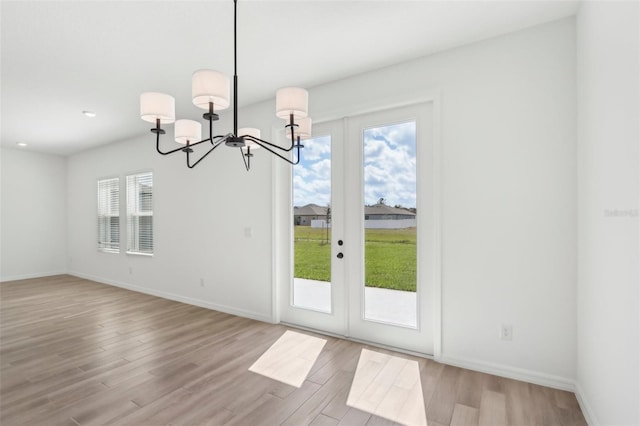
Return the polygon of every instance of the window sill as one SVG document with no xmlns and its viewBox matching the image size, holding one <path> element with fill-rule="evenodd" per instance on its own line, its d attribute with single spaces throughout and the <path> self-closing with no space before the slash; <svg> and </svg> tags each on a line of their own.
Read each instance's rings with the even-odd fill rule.
<svg viewBox="0 0 640 426">
<path fill-rule="evenodd" d="M 118 254 L 120 253 L 120 250 L 116 249 L 110 249 L 102 248 L 98 248 L 98 251 L 101 252 L 107 253 Z"/>
<path fill-rule="evenodd" d="M 129 255 L 139 256 L 148 257 L 153 257 L 153 253 L 149 253 L 135 252 L 127 251 L 126 254 Z"/>
</svg>

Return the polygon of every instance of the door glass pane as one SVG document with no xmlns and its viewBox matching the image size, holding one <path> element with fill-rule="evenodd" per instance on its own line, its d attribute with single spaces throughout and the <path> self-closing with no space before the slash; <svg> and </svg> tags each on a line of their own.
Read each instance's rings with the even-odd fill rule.
<svg viewBox="0 0 640 426">
<path fill-rule="evenodd" d="M 363 135 L 364 151 L 364 216 L 365 261 L 364 318 L 369 320 L 411 327 L 417 327 L 417 307 L 416 288 L 417 284 L 416 191 L 416 122 L 403 123 L 366 129 Z"/>
<path fill-rule="evenodd" d="M 294 277 L 293 288 L 293 306 L 329 313 L 332 311 L 331 302 L 331 164 L 331 136 L 323 136 L 303 141 L 304 147 L 300 163 L 293 170 Z"/>
</svg>

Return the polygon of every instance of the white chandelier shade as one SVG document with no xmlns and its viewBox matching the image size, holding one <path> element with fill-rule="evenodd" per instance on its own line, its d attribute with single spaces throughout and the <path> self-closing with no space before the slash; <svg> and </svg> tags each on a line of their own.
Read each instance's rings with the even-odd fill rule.
<svg viewBox="0 0 640 426">
<path fill-rule="evenodd" d="M 250 136 L 260 140 L 261 137 L 261 133 L 259 129 L 253 128 L 241 128 L 237 131 L 239 136 Z M 260 145 L 250 139 L 245 139 L 245 145 L 244 149 L 249 148 L 253 151 L 260 148 Z"/>
<path fill-rule="evenodd" d="M 276 116 L 289 121 L 290 116 L 292 115 L 296 118 L 303 118 L 308 116 L 308 92 L 304 89 L 296 87 L 284 87 L 276 91 Z"/>
<path fill-rule="evenodd" d="M 294 131 L 294 136 L 300 138 L 300 140 L 305 140 L 311 138 L 312 132 L 311 133 L 312 124 L 312 120 L 310 117 L 306 117 L 295 120 L 295 122 L 298 126 Z M 291 139 L 291 128 L 286 128 L 286 137 Z"/>
<path fill-rule="evenodd" d="M 159 120 L 161 124 L 173 123 L 175 120 L 175 98 L 166 94 L 155 92 L 146 92 L 141 94 L 140 99 L 140 115 L 143 120 L 148 122 L 155 123 Z"/>
<path fill-rule="evenodd" d="M 174 128 L 175 141 L 181 144 L 194 143 L 200 141 L 202 138 L 202 128 L 201 123 L 193 120 L 186 119 L 183 119 L 175 121 Z"/>
<path fill-rule="evenodd" d="M 194 72 L 192 76 L 192 97 L 194 105 L 208 111 L 210 102 L 214 104 L 214 110 L 223 110 L 228 108 L 230 104 L 230 79 L 222 73 L 214 70 L 206 69 L 202 69 Z"/>
</svg>

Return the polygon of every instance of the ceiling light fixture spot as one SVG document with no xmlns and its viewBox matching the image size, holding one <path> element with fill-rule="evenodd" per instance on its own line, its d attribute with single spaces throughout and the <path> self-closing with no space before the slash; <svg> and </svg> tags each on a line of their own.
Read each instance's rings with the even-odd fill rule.
<svg viewBox="0 0 640 426">
<path fill-rule="evenodd" d="M 87 110 L 83 110 L 82 113 L 84 115 L 88 117 L 92 118 L 96 116 L 96 113 L 92 111 Z"/>
<path fill-rule="evenodd" d="M 26 147 L 28 144 L 24 142 L 16 142 L 16 146 L 17 145 L 21 147 Z"/>
</svg>

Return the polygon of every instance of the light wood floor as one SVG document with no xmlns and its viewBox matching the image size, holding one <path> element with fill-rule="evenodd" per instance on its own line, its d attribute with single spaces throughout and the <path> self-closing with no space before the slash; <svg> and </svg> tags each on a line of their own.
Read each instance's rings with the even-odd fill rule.
<svg viewBox="0 0 640 426">
<path fill-rule="evenodd" d="M 0 283 L 1 309 L 0 362 L 0 421 L 1 425 L 84 425 L 88 424 L 149 425 L 281 425 L 384 425 L 392 422 L 346 406 L 346 401 L 361 350 L 365 348 L 418 361 L 428 425 L 586 425 L 574 394 L 445 365 L 430 360 L 398 354 L 335 338 L 319 336 L 328 341 L 300 389 L 253 373 L 247 370 L 288 328 L 259 322 L 125 290 L 69 276 L 56 277 Z"/>
</svg>

